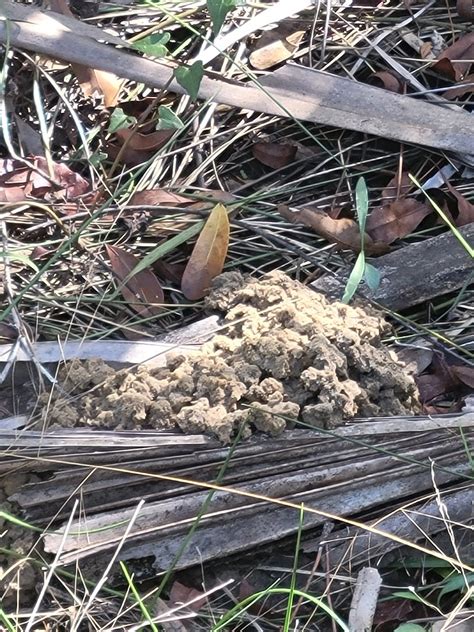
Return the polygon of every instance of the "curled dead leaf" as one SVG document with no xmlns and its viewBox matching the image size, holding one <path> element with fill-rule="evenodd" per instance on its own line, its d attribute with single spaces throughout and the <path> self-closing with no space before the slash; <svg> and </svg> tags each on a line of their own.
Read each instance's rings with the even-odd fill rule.
<svg viewBox="0 0 474 632">
<path fill-rule="evenodd" d="M 449 89 L 444 92 L 442 96 L 446 99 L 450 100 L 461 97 L 467 94 L 474 92 L 474 74 L 470 74 L 461 81 L 457 83 L 457 86 Z"/>
<path fill-rule="evenodd" d="M 408 194 L 413 187 L 413 184 L 409 177 L 408 172 L 403 172 L 400 174 L 396 174 L 390 181 L 383 190 L 381 196 L 383 201 L 387 202 L 404 197 Z"/>
<path fill-rule="evenodd" d="M 292 162 L 296 155 L 297 147 L 286 143 L 275 143 L 257 142 L 252 145 L 252 154 L 258 161 L 265 165 L 274 169 L 278 169 L 286 166 Z"/>
<path fill-rule="evenodd" d="M 127 304 L 139 314 L 143 317 L 148 317 L 160 314 L 164 300 L 163 291 L 155 275 L 150 268 L 146 268 L 129 278 L 128 278 L 133 269 L 139 264 L 140 260 L 134 255 L 116 246 L 106 245 L 106 250 L 113 272 L 120 285 L 120 290 Z"/>
<path fill-rule="evenodd" d="M 458 81 L 464 78 L 464 76 L 470 69 L 474 55 L 474 31 L 461 37 L 450 46 L 437 56 L 437 61 L 433 64 L 432 69 L 442 75 L 454 81 Z"/>
<path fill-rule="evenodd" d="M 451 194 L 455 197 L 457 204 L 457 216 L 453 218 L 454 223 L 458 226 L 463 226 L 468 224 L 474 221 L 474 204 L 469 201 L 460 193 L 448 182 L 446 182 L 448 188 Z"/>
<path fill-rule="evenodd" d="M 336 243 L 341 247 L 350 249 L 356 252 L 360 252 L 360 234 L 359 227 L 356 221 L 348 218 L 342 218 L 334 219 L 323 211 L 307 207 L 300 209 L 291 209 L 285 205 L 278 205 L 278 212 L 284 217 L 293 223 L 299 223 L 307 226 L 332 243 Z M 388 251 L 386 244 L 376 242 L 368 235 L 365 236 L 365 251 L 369 254 L 380 254 Z"/>
<path fill-rule="evenodd" d="M 43 199 L 47 193 L 65 201 L 74 199 L 87 193 L 90 187 L 89 182 L 79 174 L 71 170 L 67 165 L 60 163 L 51 163 L 53 173 L 49 174 L 49 164 L 43 156 L 35 156 L 31 161 L 33 167 L 29 167 L 22 162 L 6 158 L 0 161 L 0 201 L 11 202 L 32 199 Z"/>
<path fill-rule="evenodd" d="M 403 84 L 397 76 L 393 73 L 389 71 L 380 71 L 371 75 L 369 82 L 370 84 L 399 94 L 403 94 Z"/>
<path fill-rule="evenodd" d="M 404 237 L 409 234 L 420 224 L 422 220 L 432 212 L 428 206 L 411 198 L 401 198 L 388 205 L 379 207 L 373 210 L 368 217 L 366 227 L 367 233 L 376 241 L 380 241 L 387 244 L 391 244 L 396 240 Z"/>
<path fill-rule="evenodd" d="M 227 254 L 230 230 L 227 209 L 221 204 L 217 204 L 211 212 L 197 240 L 190 258 L 183 273 L 181 285 L 184 296 L 190 300 L 197 300 L 205 296 L 210 287 L 212 280 L 222 272 Z"/>
</svg>

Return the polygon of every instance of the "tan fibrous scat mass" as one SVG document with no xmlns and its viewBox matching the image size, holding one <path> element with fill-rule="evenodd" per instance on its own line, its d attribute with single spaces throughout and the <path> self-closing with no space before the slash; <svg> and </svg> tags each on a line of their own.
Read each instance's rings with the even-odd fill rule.
<svg viewBox="0 0 474 632">
<path fill-rule="evenodd" d="M 114 370 L 100 360 L 66 362 L 59 375 L 62 390 L 72 396 L 45 396 L 44 402 L 48 401 L 48 425 L 73 426 L 98 426 L 109 429 L 180 429 L 186 433 L 210 433 L 228 444 L 242 425 L 244 437 L 258 430 L 275 436 L 298 421 L 330 429 L 341 425 L 351 418 L 413 414 L 419 411 L 416 384 L 394 352 L 382 343 L 382 337 L 390 332 L 390 327 L 381 315 L 372 308 L 359 305 L 353 306 L 330 300 L 277 271 L 257 279 L 232 271 L 216 278 L 206 302 L 208 309 L 225 313 L 225 327 L 194 354 L 169 353 L 166 367 L 154 368 L 143 365 L 135 369 Z"/>
</svg>

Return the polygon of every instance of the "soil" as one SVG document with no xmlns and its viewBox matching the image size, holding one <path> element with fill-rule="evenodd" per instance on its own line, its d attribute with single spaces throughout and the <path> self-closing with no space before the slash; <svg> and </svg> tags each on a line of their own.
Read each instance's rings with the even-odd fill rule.
<svg viewBox="0 0 474 632">
<path fill-rule="evenodd" d="M 194 354 L 169 353 L 166 367 L 154 368 L 144 366 L 116 371 L 99 360 L 68 362 L 59 373 L 60 389 L 44 397 L 43 403 L 49 426 L 98 426 L 110 429 L 180 429 L 186 433 L 211 433 L 228 444 L 239 430 L 246 436 L 255 430 L 275 435 L 299 421 L 329 429 L 337 427 L 353 417 L 389 416 L 417 413 L 419 408 L 415 383 L 395 354 L 382 343 L 382 337 L 390 332 L 390 326 L 377 311 L 362 305 L 349 306 L 326 298 L 279 272 L 273 272 L 259 280 L 233 272 L 223 274 L 215 280 L 206 304 L 208 309 L 225 313 L 224 328 Z"/>
</svg>

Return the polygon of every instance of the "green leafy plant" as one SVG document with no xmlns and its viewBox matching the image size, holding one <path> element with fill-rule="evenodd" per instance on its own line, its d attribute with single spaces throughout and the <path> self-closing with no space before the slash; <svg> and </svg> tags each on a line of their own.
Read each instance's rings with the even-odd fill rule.
<svg viewBox="0 0 474 632">
<path fill-rule="evenodd" d="M 127 116 L 122 108 L 117 107 L 113 110 L 111 114 L 107 131 L 110 133 L 114 133 L 121 129 L 127 129 L 138 122 L 135 116 Z"/>
<path fill-rule="evenodd" d="M 133 43 L 134 48 L 144 53 L 149 56 L 158 57 L 163 57 L 168 54 L 168 50 L 166 46 L 170 39 L 170 35 L 167 31 L 163 33 L 153 33 Z"/>
<path fill-rule="evenodd" d="M 182 66 L 175 69 L 175 77 L 177 81 L 188 93 L 192 100 L 197 100 L 199 89 L 204 73 L 203 65 L 202 61 L 196 61 L 190 66 Z"/>
<path fill-rule="evenodd" d="M 365 180 L 361 177 L 357 181 L 355 194 L 357 217 L 359 225 L 360 237 L 361 242 L 360 247 L 360 252 L 350 275 L 347 281 L 343 297 L 342 302 L 347 303 L 351 300 L 362 280 L 364 280 L 372 291 L 376 290 L 380 282 L 380 274 L 377 268 L 366 262 L 364 248 L 365 230 L 368 213 L 368 192 Z"/>
<path fill-rule="evenodd" d="M 207 0 L 206 4 L 212 21 L 214 35 L 215 34 L 219 33 L 220 30 L 224 22 L 226 16 L 237 4 L 236 0 Z"/>
<path fill-rule="evenodd" d="M 169 108 L 165 106 L 159 106 L 159 119 L 156 128 L 157 130 L 174 129 L 182 129 L 184 126 L 184 124 L 180 118 Z"/>
</svg>

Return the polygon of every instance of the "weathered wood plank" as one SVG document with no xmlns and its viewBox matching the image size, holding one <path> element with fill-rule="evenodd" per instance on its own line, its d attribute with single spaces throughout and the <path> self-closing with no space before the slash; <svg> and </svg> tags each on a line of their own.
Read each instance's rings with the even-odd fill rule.
<svg viewBox="0 0 474 632">
<path fill-rule="evenodd" d="M 263 81 L 266 90 L 252 84 L 222 79 L 210 73 L 205 75 L 200 83 L 199 98 L 251 110 L 364 132 L 412 144 L 416 143 L 465 154 L 464 159 L 472 163 L 474 151 L 474 133 L 470 114 L 448 103 L 443 107 L 405 95 L 400 95 L 352 80 L 307 68 L 290 65 L 273 73 Z M 55 26 L 55 15 L 48 14 L 48 28 L 45 29 L 44 13 L 31 7 L 25 8 L 11 2 L 4 2 L 3 11 L 10 19 L 10 24 L 0 23 L 0 42 L 10 41 L 10 45 L 68 61 L 115 73 L 119 76 L 157 88 L 167 88 L 180 94 L 186 91 L 173 79 L 174 67 L 141 58 L 126 51 L 113 48 L 98 41 L 106 38 L 99 28 L 93 36 L 89 25 L 88 38 L 77 34 L 75 28 L 65 29 L 62 23 Z M 69 19 L 67 24 L 74 24 L 74 20 Z"/>
</svg>

